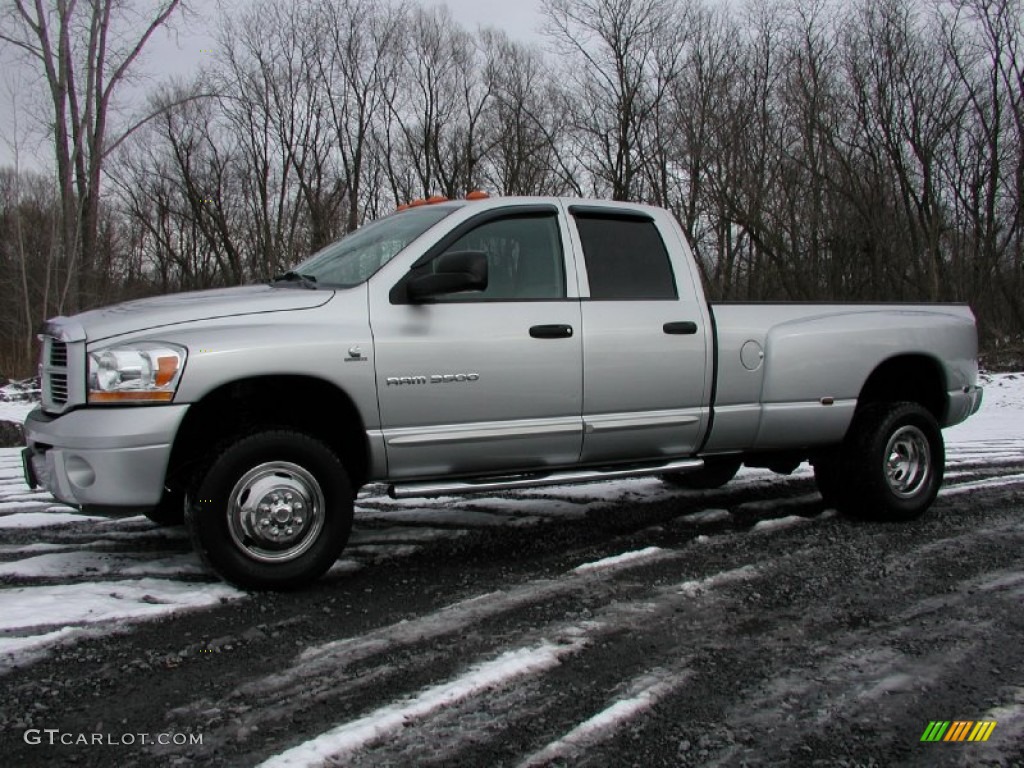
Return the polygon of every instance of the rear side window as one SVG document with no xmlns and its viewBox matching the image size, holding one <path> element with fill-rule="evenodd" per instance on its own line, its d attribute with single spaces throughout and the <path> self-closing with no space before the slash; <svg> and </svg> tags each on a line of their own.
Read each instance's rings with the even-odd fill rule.
<svg viewBox="0 0 1024 768">
<path fill-rule="evenodd" d="M 614 300 L 619 299 L 674 299 L 678 298 L 668 253 L 654 222 L 647 219 L 588 214 L 576 214 L 576 223 L 582 244 L 592 299 Z"/>
</svg>

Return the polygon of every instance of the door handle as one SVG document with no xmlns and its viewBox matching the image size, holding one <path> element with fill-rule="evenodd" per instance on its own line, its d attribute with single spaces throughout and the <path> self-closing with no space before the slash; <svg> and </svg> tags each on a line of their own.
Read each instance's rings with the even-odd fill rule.
<svg viewBox="0 0 1024 768">
<path fill-rule="evenodd" d="M 692 321 L 681 321 L 665 323 L 663 327 L 664 333 L 674 335 L 693 335 L 697 333 L 697 324 Z"/>
<path fill-rule="evenodd" d="M 529 330 L 529 335 L 533 338 L 555 339 L 560 338 L 570 338 L 573 334 L 573 329 L 571 325 L 555 324 L 550 325 L 540 325 L 532 326 Z"/>
</svg>

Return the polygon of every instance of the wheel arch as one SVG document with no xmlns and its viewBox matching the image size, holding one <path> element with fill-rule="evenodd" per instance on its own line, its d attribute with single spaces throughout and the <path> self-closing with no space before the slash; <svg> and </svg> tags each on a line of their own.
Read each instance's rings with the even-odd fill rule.
<svg viewBox="0 0 1024 768">
<path fill-rule="evenodd" d="M 947 378 L 941 363 L 933 357 L 925 354 L 903 354 L 886 359 L 875 368 L 867 378 L 858 395 L 857 402 L 858 410 L 875 403 L 898 402 L 916 402 L 929 411 L 939 424 L 943 424 L 948 407 Z"/>
<path fill-rule="evenodd" d="M 369 475 L 369 447 L 364 423 L 352 398 L 335 384 L 313 376 L 280 374 L 241 378 L 224 384 L 212 390 L 190 406 L 176 435 L 168 464 L 167 483 L 169 487 L 185 487 L 212 447 L 235 435 L 241 435 L 264 429 L 283 428 L 303 432 L 325 443 L 338 455 L 348 473 L 354 492 L 366 482 Z"/>
</svg>

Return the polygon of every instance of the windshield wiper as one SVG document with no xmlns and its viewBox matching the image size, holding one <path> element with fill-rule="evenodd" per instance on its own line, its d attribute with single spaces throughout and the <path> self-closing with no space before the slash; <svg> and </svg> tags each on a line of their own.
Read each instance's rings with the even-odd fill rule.
<svg viewBox="0 0 1024 768">
<path fill-rule="evenodd" d="M 274 276 L 271 283 L 286 282 L 297 282 L 307 289 L 316 289 L 316 277 L 312 275 L 301 274 L 292 270 Z"/>
</svg>

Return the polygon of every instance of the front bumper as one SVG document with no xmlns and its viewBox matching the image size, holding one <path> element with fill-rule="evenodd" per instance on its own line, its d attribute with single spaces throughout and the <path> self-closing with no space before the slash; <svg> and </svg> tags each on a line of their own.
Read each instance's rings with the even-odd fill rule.
<svg viewBox="0 0 1024 768">
<path fill-rule="evenodd" d="M 144 507 L 156 505 L 162 496 L 166 472 L 174 437 L 187 410 L 187 404 L 147 407 L 111 408 L 89 408 L 74 410 L 57 417 L 48 416 L 39 407 L 31 412 L 25 422 L 26 448 L 23 452 L 26 482 L 31 486 L 41 485 L 59 500 L 68 504 L 110 507 Z"/>
</svg>

